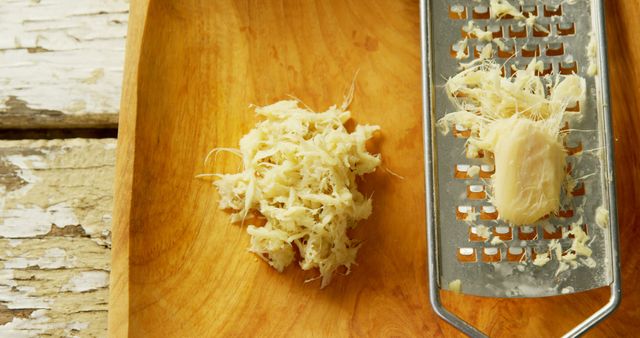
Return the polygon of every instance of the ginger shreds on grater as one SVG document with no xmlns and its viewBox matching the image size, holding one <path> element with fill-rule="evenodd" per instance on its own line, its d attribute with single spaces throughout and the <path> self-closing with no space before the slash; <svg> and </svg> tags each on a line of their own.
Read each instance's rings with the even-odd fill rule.
<svg viewBox="0 0 640 338">
<path fill-rule="evenodd" d="M 535 74 L 542 69 L 542 62 L 534 60 L 523 70 L 518 70 L 513 77 L 502 77 L 502 67 L 491 60 L 484 60 L 480 63 L 462 71 L 448 80 L 445 89 L 458 111 L 447 114 L 436 123 L 444 134 L 454 125 L 459 125 L 471 130 L 471 136 L 467 141 L 467 155 L 472 158 L 481 150 L 492 155 L 495 163 L 495 172 L 491 182 L 493 194 L 490 199 L 498 211 L 500 218 L 514 225 L 530 224 L 559 209 L 561 188 L 566 177 L 566 154 L 563 144 L 564 136 L 560 131 L 562 124 L 571 113 L 566 112 L 567 107 L 578 102 L 582 105 L 585 99 L 585 80 L 577 75 L 557 77 L 550 85 L 548 96 L 545 81 Z"/>
</svg>

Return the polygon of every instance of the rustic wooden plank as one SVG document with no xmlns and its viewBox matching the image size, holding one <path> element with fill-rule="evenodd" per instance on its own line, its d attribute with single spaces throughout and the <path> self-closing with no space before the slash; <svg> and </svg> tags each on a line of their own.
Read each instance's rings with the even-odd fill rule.
<svg viewBox="0 0 640 338">
<path fill-rule="evenodd" d="M 114 169 L 115 139 L 93 140 L 73 139 L 44 141 L 0 141 L 0 336 L 27 337 L 37 335 L 99 337 L 106 336 L 108 287 L 110 265 L 112 189 Z"/>
<path fill-rule="evenodd" d="M 128 18 L 128 0 L 40 0 L 36 1 L 20 0 L 6 0 L 0 2 L 0 54 L 0 128 L 79 127 L 103 127 L 116 125 L 119 108 L 126 29 Z"/>
</svg>

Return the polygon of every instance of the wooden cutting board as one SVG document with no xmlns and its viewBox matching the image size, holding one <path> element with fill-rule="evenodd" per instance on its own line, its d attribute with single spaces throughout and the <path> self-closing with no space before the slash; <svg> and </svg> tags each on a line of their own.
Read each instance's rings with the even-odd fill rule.
<svg viewBox="0 0 640 338">
<path fill-rule="evenodd" d="M 109 325 L 111 337 L 310 336 L 449 336 L 458 334 L 431 311 L 427 290 L 422 127 L 419 1 L 275 1 L 139 0 L 132 3 L 118 149 Z M 280 274 L 246 251 L 249 239 L 244 228 L 229 223 L 228 215 L 217 209 L 217 195 L 211 183 L 193 178 L 203 172 L 234 172 L 239 164 L 234 159 L 221 156 L 214 166 L 203 166 L 204 155 L 213 147 L 234 147 L 257 120 L 248 104 L 264 105 L 294 95 L 318 111 L 339 102 L 358 70 L 357 89 L 351 109 L 356 122 L 381 125 L 382 131 L 373 148 L 382 154 L 384 166 L 405 177 L 401 180 L 382 169 L 367 177 L 362 190 L 374 194 L 374 214 L 359 226 L 353 235 L 364 241 L 356 266 L 350 276 L 338 276 L 326 289 L 319 290 L 319 282 L 303 283 L 317 273 L 292 266 Z M 565 332 L 606 301 L 606 292 L 599 290 L 575 296 L 522 300 L 504 300 L 443 294 L 443 302 L 492 335 L 550 336 Z"/>
</svg>

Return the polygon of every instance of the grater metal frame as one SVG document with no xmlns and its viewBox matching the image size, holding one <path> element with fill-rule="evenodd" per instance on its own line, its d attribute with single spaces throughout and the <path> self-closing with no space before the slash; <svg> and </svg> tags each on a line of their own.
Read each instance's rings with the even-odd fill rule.
<svg viewBox="0 0 640 338">
<path fill-rule="evenodd" d="M 434 125 L 431 117 L 435 90 L 432 56 L 433 42 L 434 37 L 430 10 L 432 2 L 441 0 L 420 0 L 421 43 L 423 90 L 423 132 L 425 167 L 425 177 L 427 220 L 428 269 L 430 302 L 435 312 L 442 318 L 467 335 L 475 337 L 487 337 L 479 329 L 468 323 L 444 307 L 440 300 L 440 292 L 441 288 L 439 274 L 438 230 L 436 224 L 435 205 L 436 201 L 434 181 L 438 182 L 434 170 L 434 148 L 433 136 L 435 132 Z M 608 302 L 586 319 L 564 335 L 564 337 L 575 337 L 581 335 L 604 319 L 618 307 L 621 297 L 621 284 L 615 178 L 609 89 L 607 52 L 603 0 L 592 0 L 594 23 L 597 33 L 598 50 L 600 51 L 598 59 L 599 75 L 595 81 L 599 81 L 604 131 L 603 142 L 607 153 L 603 160 L 608 171 L 605 175 L 611 180 L 608 188 L 609 218 L 609 226 L 611 258 L 611 270 L 610 297 Z"/>
</svg>

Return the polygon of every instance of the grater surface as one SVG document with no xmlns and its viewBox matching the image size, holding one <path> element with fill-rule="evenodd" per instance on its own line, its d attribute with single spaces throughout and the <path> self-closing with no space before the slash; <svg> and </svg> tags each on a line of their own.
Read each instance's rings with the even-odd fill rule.
<svg viewBox="0 0 640 338">
<path fill-rule="evenodd" d="M 507 48 L 501 49 L 493 42 L 496 62 L 505 64 L 506 76 L 511 75 L 511 65 L 521 69 L 536 56 L 552 75 L 576 73 L 585 79 L 587 88 L 585 105 L 574 108 L 582 111 L 583 119 L 571 122 L 570 128 L 582 131 L 568 133 L 566 146 L 570 156 L 566 158 L 574 178 L 591 175 L 578 181 L 570 203 L 561 206 L 561 211 L 547 220 L 554 228 L 537 223 L 527 227 L 512 227 L 496 219 L 497 213 L 487 198 L 487 186 L 494 168 L 481 159 L 467 159 L 464 154 L 465 139 L 470 133 L 463 128 L 455 127 L 452 134 L 444 135 L 432 129 L 434 219 L 436 234 L 437 265 L 440 288 L 447 289 L 450 281 L 461 280 L 463 293 L 496 297 L 538 297 L 578 292 L 608 285 L 612 282 L 611 244 L 610 231 L 595 225 L 595 209 L 602 205 L 609 211 L 609 198 L 610 168 L 605 168 L 605 131 L 601 84 L 597 76 L 587 76 L 587 69 L 589 62 L 586 49 L 592 32 L 597 37 L 601 35 L 593 18 L 591 1 L 576 1 L 574 5 L 563 1 L 509 1 L 523 12 L 537 14 L 536 23 L 549 30 L 549 35 L 535 28 L 520 25 L 524 21 L 507 18 L 497 20 L 489 18 L 489 1 L 456 0 L 452 1 L 431 1 L 429 9 L 432 35 L 430 52 L 432 88 L 431 115 L 432 124 L 454 109 L 443 88 L 447 78 L 459 73 L 458 63 L 472 61 L 485 43 L 469 37 L 466 51 L 469 57 L 459 61 L 454 56 L 465 35 L 464 27 L 471 19 L 479 29 L 494 31 L 494 37 L 501 36 Z M 559 263 L 555 258 L 541 268 L 532 264 L 535 254 L 545 252 L 551 239 L 558 239 L 564 251 L 568 249 L 572 240 L 561 235 L 570 228 L 570 224 L 581 224 L 592 240 L 590 245 L 596 265 L 592 268 L 582 265 L 556 275 Z M 479 226 L 487 226 L 493 237 L 499 237 L 505 243 L 493 245 L 479 237 Z M 465 173 L 471 164 L 481 167 L 479 177 L 468 179 Z M 461 219 L 471 210 L 480 213 L 478 219 L 472 223 Z"/>
</svg>

